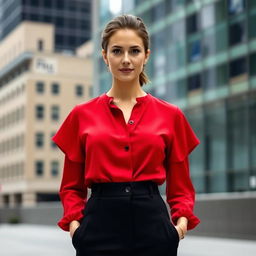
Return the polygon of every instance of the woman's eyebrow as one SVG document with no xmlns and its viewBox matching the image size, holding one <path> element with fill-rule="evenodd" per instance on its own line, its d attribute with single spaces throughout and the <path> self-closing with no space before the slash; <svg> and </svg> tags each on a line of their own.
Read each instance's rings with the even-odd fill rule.
<svg viewBox="0 0 256 256">
<path fill-rule="evenodd" d="M 121 46 L 117 45 L 113 45 L 112 48 L 124 48 Z M 140 48 L 140 46 L 138 45 L 134 45 L 129 48 L 138 48 L 136 47 Z"/>
</svg>

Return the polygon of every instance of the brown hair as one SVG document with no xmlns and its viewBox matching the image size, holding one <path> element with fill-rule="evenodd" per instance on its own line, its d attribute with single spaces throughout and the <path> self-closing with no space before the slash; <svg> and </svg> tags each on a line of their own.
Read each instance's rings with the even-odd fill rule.
<svg viewBox="0 0 256 256">
<path fill-rule="evenodd" d="M 144 47 L 146 53 L 149 47 L 150 42 L 149 41 L 149 36 L 146 27 L 141 18 L 130 14 L 122 14 L 124 15 L 117 16 L 107 23 L 106 27 L 105 28 L 102 33 L 101 39 L 101 43 L 102 49 L 104 49 L 107 53 L 107 49 L 110 37 L 118 30 L 127 28 L 135 30 L 135 31 L 138 35 L 142 39 Z M 145 72 L 143 66 L 143 70 L 140 74 L 139 78 L 140 86 L 142 86 L 150 81 Z"/>
</svg>

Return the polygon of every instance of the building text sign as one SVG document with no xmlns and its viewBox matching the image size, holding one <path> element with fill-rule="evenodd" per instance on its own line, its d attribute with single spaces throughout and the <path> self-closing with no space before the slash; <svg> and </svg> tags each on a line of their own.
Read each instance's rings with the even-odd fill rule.
<svg viewBox="0 0 256 256">
<path fill-rule="evenodd" d="M 36 58 L 34 62 L 34 71 L 38 73 L 47 74 L 56 74 L 57 72 L 57 63 L 56 59 L 48 58 L 38 57 L 40 58 Z"/>
</svg>

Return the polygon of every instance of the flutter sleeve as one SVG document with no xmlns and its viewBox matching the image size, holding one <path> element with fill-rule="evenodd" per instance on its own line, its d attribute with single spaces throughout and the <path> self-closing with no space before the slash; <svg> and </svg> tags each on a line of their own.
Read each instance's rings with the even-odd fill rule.
<svg viewBox="0 0 256 256">
<path fill-rule="evenodd" d="M 83 163 L 85 158 L 85 154 L 84 149 L 80 136 L 80 130 L 77 106 L 75 106 L 70 112 L 56 133 L 52 138 L 52 139 L 55 143 L 69 159 L 75 162 Z"/>
<path fill-rule="evenodd" d="M 177 106 L 176 114 L 174 122 L 174 130 L 171 144 L 167 152 L 166 184 L 166 200 L 170 208 L 172 221 L 176 226 L 178 218 L 183 216 L 188 219 L 188 224 L 187 229 L 189 230 L 195 228 L 200 222 L 200 220 L 193 212 L 195 200 L 195 190 L 190 176 L 189 165 L 189 155 L 193 150 L 200 142 L 189 123 L 183 112 Z"/>
<path fill-rule="evenodd" d="M 71 161 L 66 155 L 65 157 L 62 180 L 59 191 L 59 195 L 63 206 L 63 215 L 61 219 L 57 223 L 59 227 L 65 231 L 69 231 L 69 225 L 71 221 L 76 220 L 80 222 L 84 216 L 83 211 L 86 205 L 87 201 L 87 196 L 88 190 L 84 183 L 84 164 Z"/>
<path fill-rule="evenodd" d="M 59 227 L 65 231 L 69 231 L 69 225 L 71 221 L 76 220 L 80 221 L 83 217 L 83 210 L 87 201 L 87 188 L 84 181 L 85 155 L 84 148 L 80 138 L 80 131 L 79 120 L 78 116 L 77 107 L 74 107 L 70 112 L 62 124 L 57 132 L 52 138 L 52 139 L 57 145 L 65 155 L 64 165 L 62 178 L 61 183 L 59 190 L 59 194 L 63 207 L 63 215 L 61 219 L 57 223 Z"/>
</svg>

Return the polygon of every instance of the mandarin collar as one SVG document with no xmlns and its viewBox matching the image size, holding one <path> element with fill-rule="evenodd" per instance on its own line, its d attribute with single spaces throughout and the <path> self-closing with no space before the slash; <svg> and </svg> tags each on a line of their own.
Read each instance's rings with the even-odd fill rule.
<svg viewBox="0 0 256 256">
<path fill-rule="evenodd" d="M 105 91 L 102 95 L 102 99 L 105 101 L 106 101 L 107 104 L 113 106 L 113 105 L 115 106 L 112 102 L 114 98 L 113 96 L 108 96 Z M 147 94 L 143 96 L 140 96 L 135 98 L 137 102 L 138 103 L 140 104 L 145 102 L 149 99 L 150 95 L 150 93 L 146 92 Z"/>
</svg>

